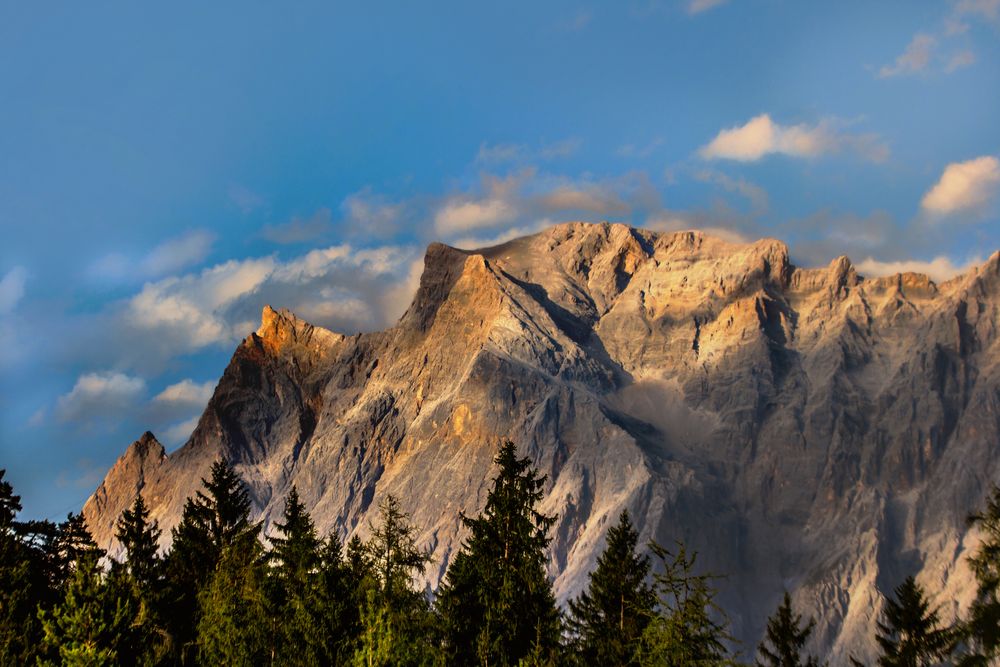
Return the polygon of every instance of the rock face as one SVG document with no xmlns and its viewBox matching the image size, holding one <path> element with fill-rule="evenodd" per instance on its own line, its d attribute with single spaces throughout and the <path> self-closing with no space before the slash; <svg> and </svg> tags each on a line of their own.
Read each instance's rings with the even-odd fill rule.
<svg viewBox="0 0 1000 667">
<path fill-rule="evenodd" d="M 645 539 L 686 541 L 705 568 L 728 576 L 719 583 L 734 633 L 751 652 L 784 588 L 792 592 L 796 606 L 819 620 L 812 647 L 841 665 L 848 655 L 871 657 L 873 620 L 881 608 L 876 589 L 889 590 L 911 572 L 933 593 L 948 615 L 968 602 L 974 587 L 964 559 L 976 543 L 964 521 L 1000 476 L 1000 252 L 978 269 L 940 285 L 914 273 L 866 280 L 843 257 L 820 269 L 797 269 L 778 240 L 735 245 L 697 232 L 659 234 L 622 225 L 571 223 L 494 247 L 468 253 L 435 243 L 428 248 L 418 294 L 397 325 L 385 331 L 347 337 L 309 325 L 285 311 L 264 310 L 262 326 L 240 344 L 189 442 L 169 456 L 149 433 L 130 446 L 83 509 L 97 540 L 113 550 L 113 521 L 141 490 L 163 528 L 170 529 L 216 456 L 230 459 L 250 486 L 256 510 L 267 523 L 278 516 L 293 482 L 322 530 L 364 534 L 380 495 L 397 494 L 436 558 L 428 583 L 436 584 L 463 538 L 458 513 L 476 513 L 485 501 L 497 440 L 510 437 L 549 477 L 543 511 L 556 514 L 549 568 L 560 600 L 578 593 L 603 546 L 605 531 L 627 507 Z"/>
</svg>

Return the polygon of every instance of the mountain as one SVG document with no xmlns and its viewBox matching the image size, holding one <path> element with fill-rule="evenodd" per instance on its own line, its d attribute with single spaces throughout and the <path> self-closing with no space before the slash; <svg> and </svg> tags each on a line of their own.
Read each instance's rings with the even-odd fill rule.
<svg viewBox="0 0 1000 667">
<path fill-rule="evenodd" d="M 398 323 L 385 331 L 346 336 L 310 325 L 288 312 L 264 308 L 261 326 L 238 346 L 189 442 L 169 456 L 149 432 L 127 449 L 83 509 L 99 544 L 113 549 L 113 522 L 140 490 L 166 530 L 177 522 L 184 502 L 219 455 L 231 460 L 249 485 L 256 510 L 267 523 L 277 517 L 293 482 L 322 530 L 364 535 L 380 495 L 397 494 L 435 557 L 427 582 L 435 585 L 463 537 L 458 514 L 477 512 L 485 501 L 497 439 L 511 438 L 549 478 L 543 511 L 559 515 L 552 534 L 550 571 L 560 600 L 579 592 L 621 508 L 629 508 L 644 540 L 685 541 L 706 569 L 722 574 L 720 601 L 730 614 L 734 632 L 751 652 L 785 588 L 798 607 L 819 620 L 813 646 L 837 664 L 871 655 L 873 621 L 881 606 L 875 589 L 889 590 L 912 572 L 949 615 L 969 601 L 974 585 L 964 560 L 976 541 L 964 521 L 1000 476 L 1000 253 L 966 274 L 939 285 L 918 273 L 864 279 L 844 256 L 824 268 L 798 269 L 781 241 L 733 243 L 697 232 L 658 233 L 617 224 L 571 223 L 475 252 L 431 244 L 417 295 Z"/>
</svg>

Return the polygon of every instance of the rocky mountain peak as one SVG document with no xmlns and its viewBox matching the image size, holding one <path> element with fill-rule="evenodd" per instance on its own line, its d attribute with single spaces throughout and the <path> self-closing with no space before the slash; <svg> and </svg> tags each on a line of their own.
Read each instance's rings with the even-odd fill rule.
<svg viewBox="0 0 1000 667">
<path fill-rule="evenodd" d="M 548 477 L 542 511 L 559 516 L 552 530 L 550 571 L 560 601 L 578 593 L 603 546 L 605 532 L 623 508 L 631 512 L 643 542 L 685 540 L 708 570 L 727 574 L 720 597 L 744 646 L 754 647 L 784 588 L 818 621 L 813 648 L 837 664 L 872 656 L 871 621 L 881 610 L 876 586 L 886 591 L 912 572 L 939 596 L 946 617 L 974 593 L 963 560 L 973 539 L 964 518 L 1000 473 L 995 447 L 1000 435 L 1000 256 L 940 286 L 917 273 L 865 279 L 844 256 L 819 269 L 794 267 L 785 244 L 771 238 L 743 244 L 700 232 L 658 233 L 621 224 L 575 222 L 471 252 L 431 243 L 418 290 L 407 312 L 393 328 L 346 337 L 312 325 L 283 310 L 263 309 L 261 327 L 237 349 L 190 441 L 167 457 L 150 434 L 128 448 L 83 510 L 97 541 L 114 552 L 113 523 L 138 491 L 145 495 L 166 536 L 217 455 L 231 459 L 251 490 L 256 516 L 267 524 L 281 515 L 284 496 L 294 483 L 321 531 L 363 535 L 382 495 L 396 494 L 435 558 L 426 582 L 435 587 L 465 535 L 459 516 L 483 508 L 496 440 L 510 438 Z"/>
</svg>

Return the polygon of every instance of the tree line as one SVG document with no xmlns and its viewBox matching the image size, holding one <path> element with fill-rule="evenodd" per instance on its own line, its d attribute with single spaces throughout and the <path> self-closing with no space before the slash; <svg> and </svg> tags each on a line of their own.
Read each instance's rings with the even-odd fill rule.
<svg viewBox="0 0 1000 667">
<path fill-rule="evenodd" d="M 16 520 L 21 504 L 0 469 L 0 665 L 354 665 L 367 667 L 396 665 L 569 666 L 584 665 L 737 666 L 736 641 L 728 634 L 726 615 L 716 602 L 715 577 L 696 568 L 696 556 L 681 544 L 669 549 L 652 542 L 645 554 L 627 511 L 607 533 L 606 545 L 582 593 L 560 610 L 545 570 L 548 532 L 556 519 L 538 511 L 545 479 L 509 442 L 501 445 L 495 460 L 496 471 L 484 510 L 476 517 L 461 516 L 468 535 L 452 560 L 435 595 L 415 584 L 432 559 L 416 542 L 417 531 L 392 495 L 382 501 L 366 542 L 355 536 L 344 545 L 335 534 L 320 537 L 294 486 L 271 536 L 262 537 L 262 524 L 251 522 L 249 493 L 234 470 L 221 460 L 214 463 L 202 489 L 187 500 L 167 552 L 159 553 L 160 530 L 140 494 L 117 522 L 116 537 L 123 549 L 122 559 L 110 559 L 96 546 L 81 516 L 72 514 L 62 523 Z M 944 626 L 922 588 L 909 576 L 887 599 L 875 628 L 879 666 L 988 665 L 1000 662 L 1000 489 L 995 488 L 985 509 L 969 519 L 981 529 L 984 540 L 970 561 L 979 589 L 966 619 Z M 756 655 L 759 667 L 820 667 L 822 661 L 804 651 L 816 623 L 796 612 L 787 593 L 770 619 Z"/>
</svg>

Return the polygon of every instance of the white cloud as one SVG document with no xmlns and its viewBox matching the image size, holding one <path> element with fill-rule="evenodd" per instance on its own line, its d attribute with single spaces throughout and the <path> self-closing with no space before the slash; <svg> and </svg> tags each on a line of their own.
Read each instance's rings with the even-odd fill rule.
<svg viewBox="0 0 1000 667">
<path fill-rule="evenodd" d="M 729 0 L 689 0 L 687 6 L 688 13 L 695 14 L 703 12 L 726 3 Z"/>
<path fill-rule="evenodd" d="M 22 267 L 14 267 L 6 273 L 0 281 L 0 316 L 6 315 L 11 313 L 24 296 L 27 277 L 27 271 Z"/>
<path fill-rule="evenodd" d="M 169 240 L 157 246 L 141 261 L 140 265 L 146 275 L 153 276 L 159 276 L 172 273 L 202 262 L 208 254 L 214 239 L 211 234 L 203 230 L 195 230 L 175 239 Z"/>
<path fill-rule="evenodd" d="M 880 68 L 878 73 L 880 77 L 884 78 L 907 74 L 919 73 L 926 70 L 931 61 L 937 41 L 933 36 L 923 33 L 918 33 L 912 39 L 902 54 L 897 57 L 892 65 L 886 65 Z"/>
<path fill-rule="evenodd" d="M 829 153 L 835 153 L 848 149 L 871 161 L 882 161 L 887 157 L 888 149 L 875 135 L 858 135 L 838 132 L 836 121 L 825 121 L 813 126 L 802 124 L 791 126 L 784 126 L 774 122 L 768 114 L 761 114 L 743 125 L 722 130 L 710 143 L 700 149 L 699 154 L 706 159 L 728 159 L 738 161 L 755 161 L 774 153 L 810 158 Z"/>
<path fill-rule="evenodd" d="M 922 209 L 932 214 L 945 215 L 961 211 L 973 211 L 983 208 L 995 197 L 1000 186 L 1000 160 L 993 156 L 983 156 L 971 160 L 947 165 L 939 180 L 924 196 L 921 202 Z"/>
<path fill-rule="evenodd" d="M 198 423 L 200 416 L 196 416 L 172 425 L 166 428 L 162 433 L 162 438 L 166 446 L 177 446 L 186 442 L 193 432 Z"/>
<path fill-rule="evenodd" d="M 857 264 L 857 270 L 864 275 L 875 276 L 884 276 L 910 272 L 924 274 L 937 282 L 942 282 L 960 274 L 966 273 L 974 267 L 982 262 L 982 258 L 976 258 L 959 265 L 954 264 L 951 259 L 945 256 L 939 256 L 929 261 L 917 260 L 881 261 L 869 257 Z"/>
<path fill-rule="evenodd" d="M 369 238 L 385 238 L 396 232 L 406 213 L 406 208 L 404 204 L 391 202 L 384 197 L 373 193 L 369 187 L 350 195 L 345 198 L 341 205 L 345 223 L 349 232 Z"/>
<path fill-rule="evenodd" d="M 139 398 L 145 393 L 146 385 L 143 379 L 118 372 L 84 373 L 77 380 L 71 391 L 59 397 L 56 409 L 56 415 L 61 421 L 68 422 L 88 423 L 101 418 L 130 411 L 135 407 Z"/>
<path fill-rule="evenodd" d="M 207 381 L 203 383 L 197 383 L 188 378 L 168 386 L 152 399 L 155 402 L 190 407 L 203 407 L 207 404 L 213 393 L 216 385 L 216 381 Z"/>
<path fill-rule="evenodd" d="M 99 258 L 90 265 L 88 272 L 93 276 L 104 280 L 147 279 L 154 279 L 180 271 L 203 262 L 210 252 L 214 241 L 214 235 L 204 230 L 194 230 L 176 238 L 162 242 L 140 258 L 133 259 L 122 253 L 114 252 Z"/>
<path fill-rule="evenodd" d="M 480 200 L 453 200 L 446 203 L 435 215 L 435 227 L 438 232 L 445 235 L 468 230 L 493 227 L 514 220 L 517 215 L 516 209 L 507 201 L 493 198 Z"/>
</svg>

